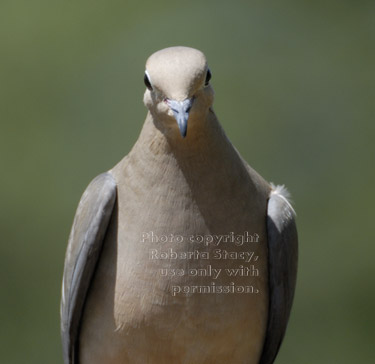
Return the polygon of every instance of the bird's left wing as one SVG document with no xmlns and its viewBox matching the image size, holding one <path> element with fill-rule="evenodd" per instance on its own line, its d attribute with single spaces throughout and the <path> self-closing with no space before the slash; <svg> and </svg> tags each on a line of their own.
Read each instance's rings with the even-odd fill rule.
<svg viewBox="0 0 375 364">
<path fill-rule="evenodd" d="M 78 364 L 77 354 L 78 356 L 77 344 L 82 313 L 86 297 L 101 251 L 104 239 L 111 216 L 116 198 L 116 182 L 109 172 L 97 176 L 89 185 L 82 196 L 77 209 L 69 239 L 65 260 L 62 290 L 61 309 L 61 329 L 64 363 L 67 364 Z"/>
<path fill-rule="evenodd" d="M 285 333 L 293 299 L 296 281 L 298 244 L 297 232 L 294 217 L 294 211 L 287 199 L 287 191 L 282 185 L 273 188 L 268 202 L 267 213 L 268 262 L 269 300 L 269 309 L 267 330 L 262 354 L 259 364 L 272 364 L 277 354 Z"/>
</svg>

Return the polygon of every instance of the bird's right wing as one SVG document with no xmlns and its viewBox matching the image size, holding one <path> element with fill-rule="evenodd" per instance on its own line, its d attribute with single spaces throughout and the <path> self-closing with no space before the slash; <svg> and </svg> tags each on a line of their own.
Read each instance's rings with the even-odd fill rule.
<svg viewBox="0 0 375 364">
<path fill-rule="evenodd" d="M 69 239 L 65 260 L 62 290 L 61 309 L 61 329 L 64 363 L 67 364 L 78 364 L 78 338 L 83 309 L 90 283 L 100 256 L 104 239 L 113 210 L 116 197 L 116 182 L 109 172 L 97 176 L 89 185 L 82 196 L 75 216 Z"/>
</svg>

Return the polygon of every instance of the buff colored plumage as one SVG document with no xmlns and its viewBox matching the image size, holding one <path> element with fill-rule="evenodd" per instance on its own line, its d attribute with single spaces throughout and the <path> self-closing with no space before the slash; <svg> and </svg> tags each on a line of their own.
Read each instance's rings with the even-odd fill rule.
<svg viewBox="0 0 375 364">
<path fill-rule="evenodd" d="M 185 47 L 173 47 L 156 52 L 147 60 L 145 81 L 148 88 L 143 100 L 149 111 L 139 138 L 130 153 L 108 172 L 97 177 L 87 188 L 78 207 L 69 241 L 65 264 L 61 310 L 64 359 L 66 364 L 182 363 L 186 364 L 255 363 L 268 364 L 273 362 L 284 335 L 292 303 L 296 277 L 297 241 L 293 210 L 281 191 L 272 187 L 243 160 L 224 133 L 212 109 L 213 90 L 209 82 L 210 74 L 205 57 L 200 51 Z M 255 265 L 258 275 L 230 277 L 224 270 L 250 265 L 237 259 L 213 259 L 217 248 L 238 254 L 250 250 L 258 257 Z M 243 245 L 227 243 L 221 246 L 193 244 L 189 238 L 199 236 L 242 235 L 246 232 L 259 235 L 259 242 Z M 176 293 L 177 287 L 214 287 L 254 287 L 257 293 Z M 149 251 L 184 253 L 196 250 L 207 252 L 209 259 L 157 259 Z M 186 274 L 209 266 L 222 272 L 215 277 Z M 172 239 L 157 242 L 143 237 L 152 232 L 153 236 L 182 236 L 182 243 Z M 160 272 L 183 271 L 179 276 L 165 276 Z"/>
</svg>

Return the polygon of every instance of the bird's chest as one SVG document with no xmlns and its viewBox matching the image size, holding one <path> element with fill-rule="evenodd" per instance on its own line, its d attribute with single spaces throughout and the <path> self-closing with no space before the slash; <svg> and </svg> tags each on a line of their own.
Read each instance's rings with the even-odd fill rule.
<svg viewBox="0 0 375 364">
<path fill-rule="evenodd" d="M 101 257 L 86 308 L 86 324 L 83 330 L 83 337 L 88 337 L 105 321 L 105 338 L 111 342 L 114 357 L 129 358 L 129 363 L 242 363 L 241 358 L 253 358 L 256 364 L 264 339 L 268 312 L 266 213 L 266 201 L 253 200 L 251 189 L 244 183 L 237 184 L 233 181 L 207 180 L 190 180 L 181 173 L 173 182 L 158 176 L 153 184 L 151 177 L 126 179 L 126 183 L 118 185 L 116 206 L 107 233 Z M 149 348 L 145 353 L 145 345 Z"/>
<path fill-rule="evenodd" d="M 118 190 L 117 218 L 112 227 L 116 232 L 116 254 L 117 268 L 122 272 L 118 276 L 119 281 L 138 280 L 140 294 L 144 295 L 150 289 L 143 289 L 149 284 L 154 295 L 162 294 L 164 300 L 168 291 L 173 297 L 173 285 L 185 283 L 193 284 L 222 282 L 229 283 L 235 277 L 242 281 L 253 282 L 257 281 L 257 273 L 266 265 L 267 245 L 265 230 L 265 209 L 257 203 L 251 203 L 251 196 L 247 196 L 245 191 L 207 191 L 192 190 L 185 182 L 180 184 L 178 189 L 160 185 L 155 192 L 151 190 L 144 193 L 135 193 L 126 188 Z"/>
<path fill-rule="evenodd" d="M 267 308 L 267 244 L 264 225 L 259 216 L 261 211 L 254 211 L 258 206 L 247 206 L 234 194 L 230 197 L 217 195 L 216 201 L 198 194 L 193 196 L 189 188 L 177 190 L 164 189 L 146 194 L 139 194 L 119 189 L 116 212 L 118 217 L 112 222 L 109 234 L 116 238 L 108 240 L 113 244 L 108 249 L 108 259 L 112 260 L 113 277 L 115 281 L 114 316 L 116 327 L 121 335 L 146 335 L 151 342 L 165 343 L 186 340 L 199 346 L 216 342 L 215 348 L 240 334 L 262 339 Z M 249 345 L 246 339 L 245 348 L 249 351 Z"/>
</svg>

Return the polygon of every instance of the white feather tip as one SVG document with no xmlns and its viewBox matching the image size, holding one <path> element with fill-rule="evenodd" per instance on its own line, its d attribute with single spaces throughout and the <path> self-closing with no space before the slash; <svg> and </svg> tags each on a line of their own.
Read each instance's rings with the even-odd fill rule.
<svg viewBox="0 0 375 364">
<path fill-rule="evenodd" d="M 294 215 L 296 215 L 295 211 L 292 206 L 291 194 L 290 193 L 285 186 L 286 185 L 276 185 L 271 182 L 270 184 L 272 189 L 271 191 L 271 195 L 274 194 L 278 195 L 279 196 L 287 202 L 287 203 L 290 207 Z"/>
</svg>

